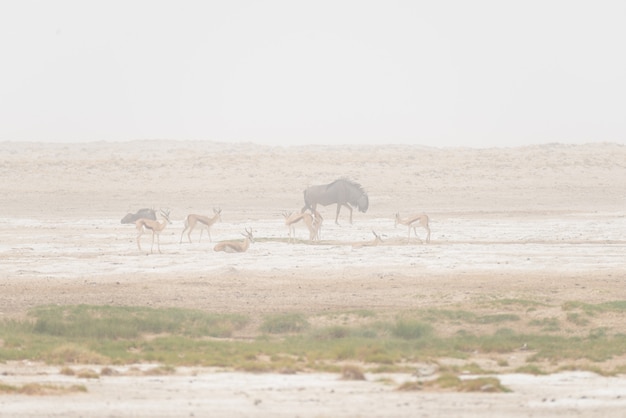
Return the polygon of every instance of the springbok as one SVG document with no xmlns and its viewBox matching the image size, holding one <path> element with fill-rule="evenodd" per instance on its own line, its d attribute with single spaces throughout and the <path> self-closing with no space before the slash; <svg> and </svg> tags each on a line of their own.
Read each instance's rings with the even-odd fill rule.
<svg viewBox="0 0 626 418">
<path fill-rule="evenodd" d="M 254 243 L 253 235 L 251 228 L 249 231 L 246 227 L 245 232 L 241 234 L 245 237 L 243 241 L 227 241 L 221 242 L 215 245 L 214 251 L 223 251 L 229 253 L 238 253 L 247 251 L 249 247 L 250 243 Z"/>
<path fill-rule="evenodd" d="M 321 227 L 322 220 L 313 215 L 306 213 L 292 213 L 284 212 L 283 215 L 285 219 L 285 224 L 289 230 L 289 242 L 295 242 L 295 228 L 297 223 L 303 221 L 309 231 L 309 240 L 312 241 L 319 240 L 319 234 Z"/>
<path fill-rule="evenodd" d="M 199 242 L 201 241 L 202 231 L 206 228 L 208 232 L 210 242 L 212 241 L 211 232 L 210 233 L 211 226 L 218 221 L 221 221 L 221 208 L 213 208 L 214 216 L 210 218 L 206 216 L 194 214 L 189 214 L 186 218 L 184 224 L 185 227 L 181 234 L 180 241 L 179 243 L 182 243 L 183 237 L 185 231 L 189 230 L 188 234 L 188 239 L 190 244 L 192 242 L 190 237 L 191 233 L 197 224 L 200 223 L 200 237 Z"/>
<path fill-rule="evenodd" d="M 360 248 L 364 247 L 377 246 L 383 242 L 382 238 L 374 231 L 372 229 L 372 232 L 374 236 L 375 237 L 373 241 L 369 242 L 360 243 L 356 243 L 352 244 L 353 249 L 354 248 Z"/>
<path fill-rule="evenodd" d="M 158 249 L 159 253 L 161 253 L 160 246 L 160 240 L 159 238 L 160 234 L 165 228 L 167 224 L 171 224 L 169 217 L 170 211 L 160 210 L 160 214 L 163 219 L 161 223 L 155 220 L 143 218 L 137 220 L 135 223 L 137 231 L 137 244 L 140 251 L 141 251 L 140 238 L 143 233 L 147 230 L 152 231 L 152 240 L 151 249 L 150 253 L 153 253 L 154 238 L 156 234 Z"/>
<path fill-rule="evenodd" d="M 143 208 L 135 213 L 127 213 L 121 220 L 121 224 L 131 224 L 135 223 L 138 219 L 145 219 L 156 220 L 156 214 L 154 209 L 147 208 Z"/>
<path fill-rule="evenodd" d="M 369 197 L 360 184 L 344 178 L 341 178 L 329 184 L 323 185 L 311 186 L 304 191 L 304 200 L 305 204 L 301 211 L 304 212 L 308 209 L 318 218 L 322 218 L 316 210 L 318 204 L 325 206 L 332 204 L 337 204 L 335 224 L 338 224 L 338 217 L 340 212 L 341 206 L 345 206 L 350 212 L 350 222 L 352 225 L 352 207 L 355 207 L 363 213 L 367 211 L 369 204 Z"/>
<path fill-rule="evenodd" d="M 426 242 L 430 242 L 431 231 L 429 227 L 429 219 L 428 215 L 424 214 L 419 214 L 411 216 L 405 219 L 401 218 L 399 213 L 395 213 L 395 223 L 394 228 L 399 224 L 408 226 L 408 237 L 407 244 L 410 240 L 410 233 L 412 228 L 415 236 L 422 242 L 417 233 L 417 227 L 420 226 L 424 228 L 427 231 Z"/>
</svg>

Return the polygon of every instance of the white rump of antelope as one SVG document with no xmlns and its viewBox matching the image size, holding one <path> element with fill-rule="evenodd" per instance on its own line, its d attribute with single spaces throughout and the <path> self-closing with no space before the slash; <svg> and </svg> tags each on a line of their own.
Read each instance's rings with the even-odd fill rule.
<svg viewBox="0 0 626 418">
<path fill-rule="evenodd" d="M 305 224 L 309 232 L 309 241 L 316 241 L 320 239 L 320 233 L 322 222 L 322 218 L 306 212 L 302 213 L 284 212 L 283 216 L 285 219 L 285 224 L 288 228 L 289 242 L 295 242 L 295 229 L 297 224 L 301 221 Z"/>
<path fill-rule="evenodd" d="M 221 242 L 215 245 L 214 251 L 223 251 L 229 253 L 236 253 L 245 252 L 248 250 L 250 243 L 254 243 L 254 237 L 253 239 L 252 229 L 248 230 L 246 227 L 245 231 L 245 235 L 243 232 L 244 240 L 242 241 L 227 241 Z"/>
<path fill-rule="evenodd" d="M 213 217 L 203 216 L 205 215 L 189 214 L 184 221 L 184 229 L 181 234 L 180 241 L 179 243 L 182 243 L 183 237 L 186 231 L 188 231 L 187 235 L 188 237 L 189 243 L 191 243 L 191 234 L 197 224 L 200 228 L 200 235 L 199 242 L 201 241 L 202 233 L 206 227 L 208 233 L 210 242 L 212 242 L 211 231 L 212 225 L 218 221 L 221 221 L 221 208 L 214 208 L 213 210 L 214 214 Z"/>
<path fill-rule="evenodd" d="M 401 218 L 399 213 L 395 213 L 395 228 L 399 224 L 403 225 L 408 226 L 408 238 L 407 243 L 410 241 L 411 229 L 413 229 L 415 235 L 418 240 L 422 241 L 417 234 L 417 227 L 419 226 L 423 228 L 427 231 L 426 242 L 430 242 L 430 238 L 431 232 L 429 225 L 429 219 L 428 215 L 424 214 L 418 214 L 410 216 L 404 219 Z"/>
<path fill-rule="evenodd" d="M 157 238 L 157 244 L 159 253 L 161 253 L 160 246 L 160 241 L 159 237 L 161 232 L 164 230 L 167 225 L 171 223 L 169 218 L 170 212 L 169 210 L 160 210 L 160 215 L 163 220 L 159 222 L 155 220 L 145 218 L 141 218 L 135 221 L 137 232 L 137 245 L 139 250 L 142 251 L 141 247 L 140 238 L 143 233 L 147 230 L 152 231 L 152 240 L 151 249 L 150 253 L 153 253 L 153 249 L 155 234 Z"/>
</svg>

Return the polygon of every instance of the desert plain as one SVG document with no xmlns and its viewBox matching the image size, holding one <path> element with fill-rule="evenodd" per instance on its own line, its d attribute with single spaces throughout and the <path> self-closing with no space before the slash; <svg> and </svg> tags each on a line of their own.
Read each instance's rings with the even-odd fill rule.
<svg viewBox="0 0 626 418">
<path fill-rule="evenodd" d="M 460 308 L 500 300 L 532 300 L 550 308 L 554 317 L 565 316 L 560 307 L 571 301 L 593 304 L 626 300 L 626 146 L 612 143 L 577 145 L 549 144 L 514 148 L 441 148 L 403 145 L 274 147 L 249 144 L 158 140 L 69 144 L 1 142 L 0 147 L 0 321 L 24 318 L 32 308 L 45 305 L 100 305 L 192 308 L 207 312 L 246 314 L 257 326 L 265 315 L 292 312 L 315 315 L 366 310 L 385 316 L 425 308 Z M 517 373 L 512 366 L 533 348 L 522 347 L 503 362 L 477 352 L 470 361 L 500 372 L 496 375 L 511 393 L 458 393 L 446 391 L 397 391 L 399 384 L 416 378 L 413 373 L 367 374 L 364 381 L 342 380 L 337 374 L 314 371 L 291 374 L 261 373 L 183 367 L 168 376 L 107 376 L 79 381 L 87 387 L 86 393 L 37 396 L 0 393 L 0 416 L 283 416 L 288 417 L 387 416 L 544 416 L 619 417 L 626 408 L 626 374 L 604 376 L 585 369 L 562 371 L 557 364 L 545 365 L 551 373 L 539 375 Z M 324 219 L 320 242 L 308 242 L 308 232 L 300 225 L 296 230 L 296 243 L 289 243 L 282 213 L 301 211 L 305 187 L 328 183 L 343 176 L 361 184 L 370 198 L 367 213 L 354 212 L 351 225 L 345 207 L 334 224 L 335 206 L 319 207 Z M 33 381 L 68 383 L 79 378 L 59 373 L 59 366 L 32 361 L 0 363 L 0 384 L 21 384 Z M 120 224 L 121 217 L 144 207 L 169 210 L 172 222 L 160 235 L 160 251 L 150 252 L 150 234 L 142 235 L 142 251 L 137 248 L 135 226 Z M 211 238 L 194 230 L 191 243 L 181 238 L 184 218 L 191 213 L 210 215 L 220 207 L 222 220 L 211 227 Z M 407 226 L 394 225 L 394 214 L 427 213 L 430 219 L 431 241 L 423 243 L 424 229 L 407 241 Z M 239 238 L 248 227 L 257 239 L 244 254 L 229 254 L 212 251 L 216 242 Z M 617 312 L 598 325 L 617 333 L 626 333 L 624 314 Z M 605 370 L 624 370 L 626 356 L 611 358 L 599 366 Z M 527 324 L 546 312 L 522 311 Z M 360 246 L 373 240 L 372 230 L 384 239 L 379 246 Z M 244 329 L 236 338 L 251 338 Z"/>
</svg>

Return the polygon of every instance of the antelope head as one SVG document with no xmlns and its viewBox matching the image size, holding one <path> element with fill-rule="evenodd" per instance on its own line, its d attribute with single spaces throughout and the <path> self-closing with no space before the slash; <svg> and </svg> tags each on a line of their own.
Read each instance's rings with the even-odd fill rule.
<svg viewBox="0 0 626 418">
<path fill-rule="evenodd" d="M 170 210 L 168 210 L 160 209 L 160 214 L 167 223 L 172 224 L 172 223 L 169 217 L 170 215 Z"/>
<path fill-rule="evenodd" d="M 253 237 L 252 230 L 247 228 L 245 230 L 246 234 L 242 233 L 240 234 L 249 240 L 249 241 L 253 243 L 255 242 Z"/>
</svg>

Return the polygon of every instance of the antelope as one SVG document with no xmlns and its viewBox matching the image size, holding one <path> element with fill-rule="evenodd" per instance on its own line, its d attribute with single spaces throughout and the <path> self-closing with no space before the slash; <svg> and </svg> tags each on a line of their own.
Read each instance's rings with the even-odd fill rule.
<svg viewBox="0 0 626 418">
<path fill-rule="evenodd" d="M 221 242 L 215 245 L 214 251 L 223 251 L 229 253 L 233 253 L 246 252 L 249 247 L 250 243 L 254 243 L 254 240 L 251 228 L 249 231 L 246 227 L 245 232 L 241 234 L 245 237 L 243 241 L 227 241 Z"/>
<path fill-rule="evenodd" d="M 364 247 L 377 246 L 383 242 L 382 238 L 374 231 L 372 230 L 373 235 L 375 236 L 374 240 L 370 242 L 360 243 L 356 243 L 352 244 L 353 249 L 354 248 L 360 248 Z"/>
<path fill-rule="evenodd" d="M 319 234 L 321 227 L 322 219 L 308 213 L 302 213 L 284 212 L 283 215 L 285 219 L 285 224 L 289 230 L 289 242 L 295 241 L 295 227 L 298 222 L 303 221 L 307 227 L 309 231 L 309 240 L 312 241 L 319 240 Z"/>
<path fill-rule="evenodd" d="M 171 224 L 169 217 L 170 211 L 160 210 L 160 214 L 163 219 L 161 223 L 155 220 L 143 218 L 137 220 L 135 223 L 137 231 L 137 246 L 141 252 L 140 238 L 143 233 L 147 230 L 152 230 L 152 242 L 151 249 L 150 253 L 153 253 L 154 238 L 156 234 L 158 249 L 159 253 L 161 253 L 160 246 L 160 240 L 159 238 L 160 234 L 165 228 L 167 224 Z"/>
<path fill-rule="evenodd" d="M 412 228 L 415 236 L 422 242 L 417 233 L 417 227 L 420 226 L 427 231 L 426 242 L 430 242 L 430 236 L 431 232 L 429 226 L 429 219 L 428 215 L 424 214 L 419 214 L 411 216 L 405 219 L 401 219 L 399 213 L 395 213 L 395 228 L 399 224 L 408 226 L 408 237 L 407 244 L 410 240 L 410 233 Z"/>
<path fill-rule="evenodd" d="M 194 214 L 189 214 L 186 218 L 184 224 L 185 227 L 181 234 L 180 241 L 179 243 L 182 243 L 184 233 L 189 230 L 188 234 L 188 239 L 190 244 L 192 242 L 190 237 L 191 233 L 197 224 L 200 223 L 201 229 L 200 237 L 199 242 L 201 241 L 201 238 L 204 227 L 207 229 L 209 236 L 210 243 L 212 239 L 210 231 L 211 226 L 219 220 L 221 222 L 221 208 L 214 209 L 213 208 L 214 216 L 210 218 L 206 216 Z"/>
</svg>

